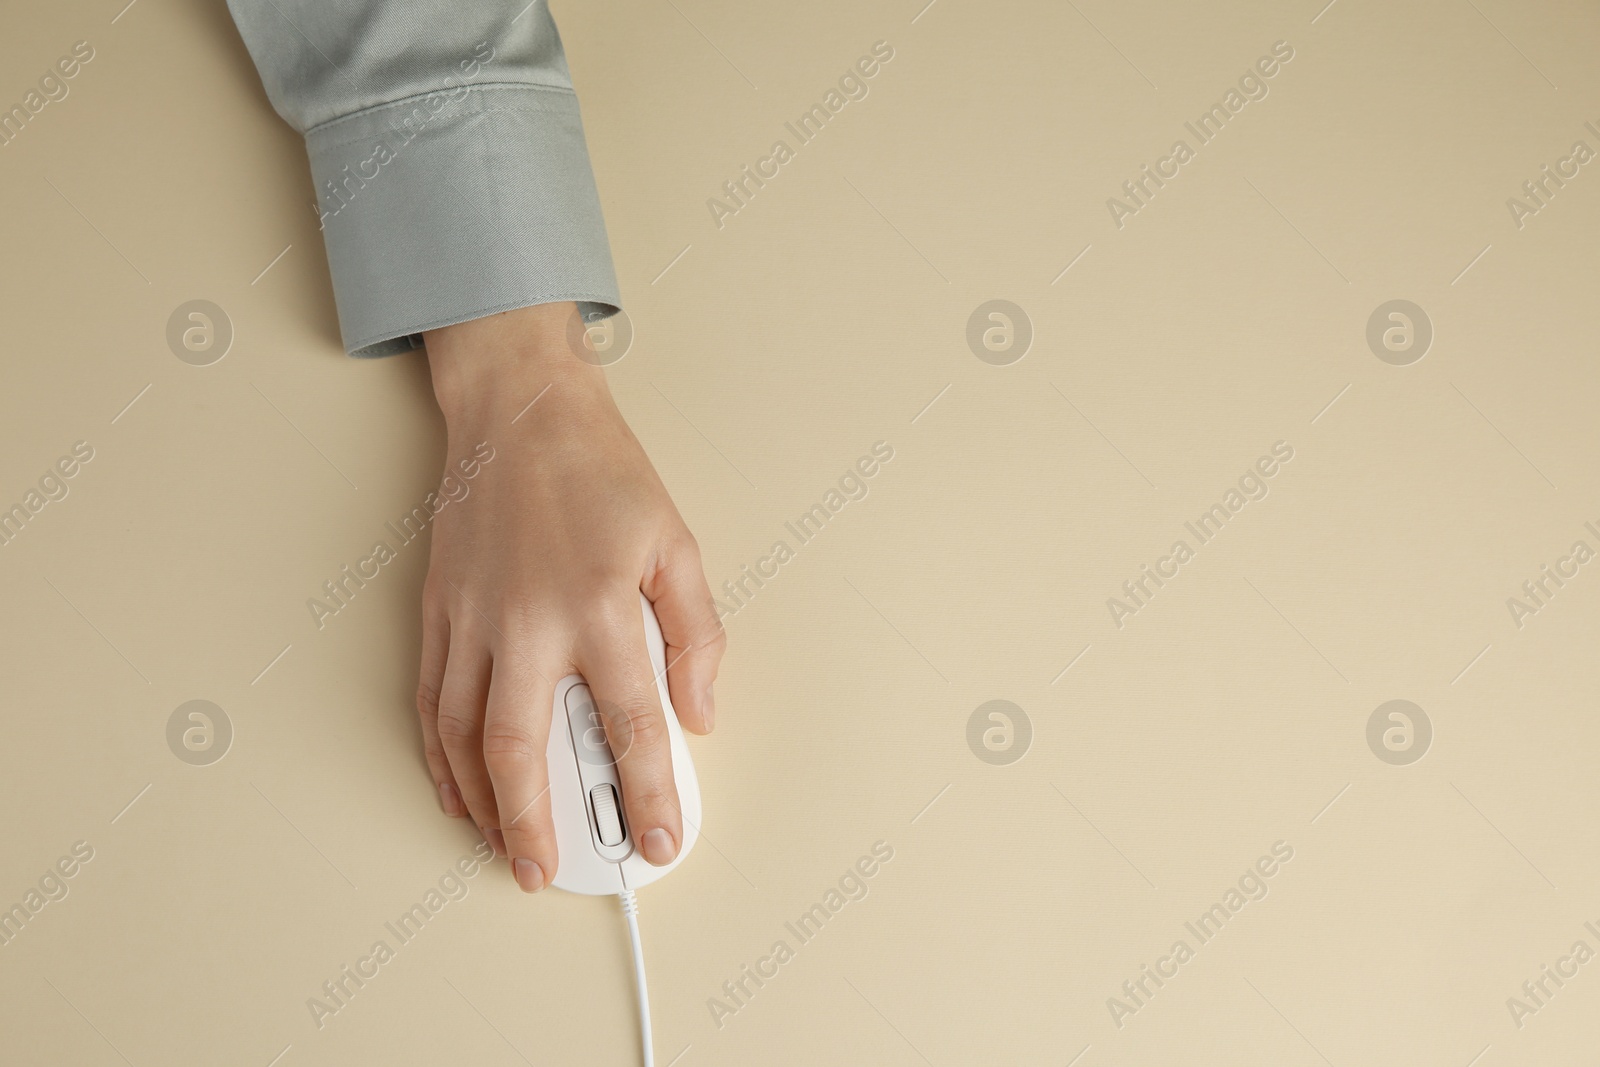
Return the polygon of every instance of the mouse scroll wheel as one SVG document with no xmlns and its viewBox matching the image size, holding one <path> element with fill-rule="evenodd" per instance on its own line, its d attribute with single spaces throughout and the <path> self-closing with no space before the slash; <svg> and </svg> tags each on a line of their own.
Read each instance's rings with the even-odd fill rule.
<svg viewBox="0 0 1600 1067">
<path fill-rule="evenodd" d="M 624 835 L 621 819 L 617 804 L 617 796 L 615 788 L 609 784 L 602 784 L 594 787 L 590 793 L 599 840 L 603 845 L 612 846 L 622 843 Z"/>
</svg>

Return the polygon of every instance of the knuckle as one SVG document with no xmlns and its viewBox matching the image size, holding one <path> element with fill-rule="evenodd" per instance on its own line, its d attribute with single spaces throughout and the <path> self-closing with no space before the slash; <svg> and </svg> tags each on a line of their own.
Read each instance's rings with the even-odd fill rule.
<svg viewBox="0 0 1600 1067">
<path fill-rule="evenodd" d="M 513 721 L 500 721 L 487 724 L 484 731 L 483 748 L 486 758 L 490 764 L 519 765 L 532 760 L 538 752 L 537 740 L 524 724 Z"/>
<path fill-rule="evenodd" d="M 665 721 L 662 712 L 647 701 L 632 700 L 618 707 L 615 713 L 614 722 L 622 730 L 625 745 L 630 752 L 649 753 L 665 746 L 667 738 Z"/>
<path fill-rule="evenodd" d="M 437 729 L 442 742 L 447 747 L 472 741 L 478 729 L 475 719 L 469 715 L 453 709 L 440 709 L 437 718 Z"/>
<path fill-rule="evenodd" d="M 518 590 L 505 598 L 498 608 L 498 618 L 496 628 L 503 639 L 521 647 L 536 648 L 542 643 L 544 633 L 551 628 L 551 607 L 534 593 Z"/>
<path fill-rule="evenodd" d="M 720 621 L 713 618 L 706 626 L 702 632 L 702 638 L 697 644 L 697 649 L 711 653 L 718 659 L 725 653 L 728 642 L 727 633 Z"/>
<path fill-rule="evenodd" d="M 553 823 L 548 815 L 531 809 L 503 828 L 505 832 L 513 837 L 517 844 L 518 850 L 525 853 L 530 852 L 541 854 L 554 853 L 556 846 L 556 837 Z"/>
<path fill-rule="evenodd" d="M 685 527 L 681 529 L 674 539 L 672 547 L 675 554 L 684 562 L 698 565 L 701 559 L 700 545 L 697 539 L 691 531 Z"/>
<path fill-rule="evenodd" d="M 419 713 L 425 721 L 438 719 L 440 691 L 426 681 L 419 681 L 416 697 L 416 705 Z"/>
<path fill-rule="evenodd" d="M 674 814 L 676 806 L 669 794 L 659 783 L 652 780 L 635 785 L 628 797 L 627 806 L 636 813 L 647 813 L 653 820 Z"/>
<path fill-rule="evenodd" d="M 599 597 L 589 604 L 584 613 L 590 627 L 604 633 L 620 633 L 636 622 L 639 611 L 637 600 L 629 601 L 619 597 Z"/>
</svg>

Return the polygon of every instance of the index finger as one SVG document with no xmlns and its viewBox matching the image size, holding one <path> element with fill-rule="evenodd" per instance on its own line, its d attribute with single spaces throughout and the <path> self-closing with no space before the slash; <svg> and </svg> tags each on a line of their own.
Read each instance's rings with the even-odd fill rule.
<svg viewBox="0 0 1600 1067">
<path fill-rule="evenodd" d="M 603 611 L 600 621 L 586 628 L 577 651 L 578 666 L 594 696 L 618 770 L 626 821 L 645 860 L 658 867 L 668 864 L 677 856 L 682 840 L 681 809 L 671 762 L 669 736 L 645 639 L 644 624 L 636 591 L 626 600 Z"/>
</svg>

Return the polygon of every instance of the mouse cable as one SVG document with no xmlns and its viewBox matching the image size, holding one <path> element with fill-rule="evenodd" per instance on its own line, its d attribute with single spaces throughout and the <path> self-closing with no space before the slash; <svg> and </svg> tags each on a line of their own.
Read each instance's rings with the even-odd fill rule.
<svg viewBox="0 0 1600 1067">
<path fill-rule="evenodd" d="M 650 1012 L 642 945 L 637 916 L 638 909 L 634 891 L 625 888 L 619 895 L 629 932 L 636 978 L 643 1057 L 643 1067 L 654 1067 L 652 1034 Z"/>
</svg>

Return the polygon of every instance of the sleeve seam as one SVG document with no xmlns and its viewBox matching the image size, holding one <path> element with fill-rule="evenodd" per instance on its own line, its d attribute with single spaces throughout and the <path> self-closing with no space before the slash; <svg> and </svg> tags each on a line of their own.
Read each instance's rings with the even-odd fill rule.
<svg viewBox="0 0 1600 1067">
<path fill-rule="evenodd" d="M 452 93 L 458 90 L 453 88 L 431 90 L 375 105 L 334 118 L 307 129 L 304 134 L 307 140 L 344 123 L 363 118 L 388 109 L 396 108 L 419 101 L 440 93 Z M 481 94 L 490 90 L 524 90 L 551 94 L 576 100 L 576 93 L 569 88 L 521 82 L 513 83 L 481 83 L 466 87 L 469 94 Z M 535 111 L 539 108 L 524 108 L 519 110 Z M 514 110 L 501 108 L 484 110 Z"/>
<path fill-rule="evenodd" d="M 505 107 L 482 107 L 470 113 L 476 115 L 498 113 L 518 113 L 551 114 L 556 113 L 547 108 L 532 107 L 503 106 Z M 325 153 L 334 151 L 367 141 L 373 135 L 370 133 L 331 143 L 318 143 L 307 146 L 317 153 Z M 447 127 L 452 121 L 456 121 L 465 116 L 455 116 L 441 123 L 439 127 Z"/>
</svg>

